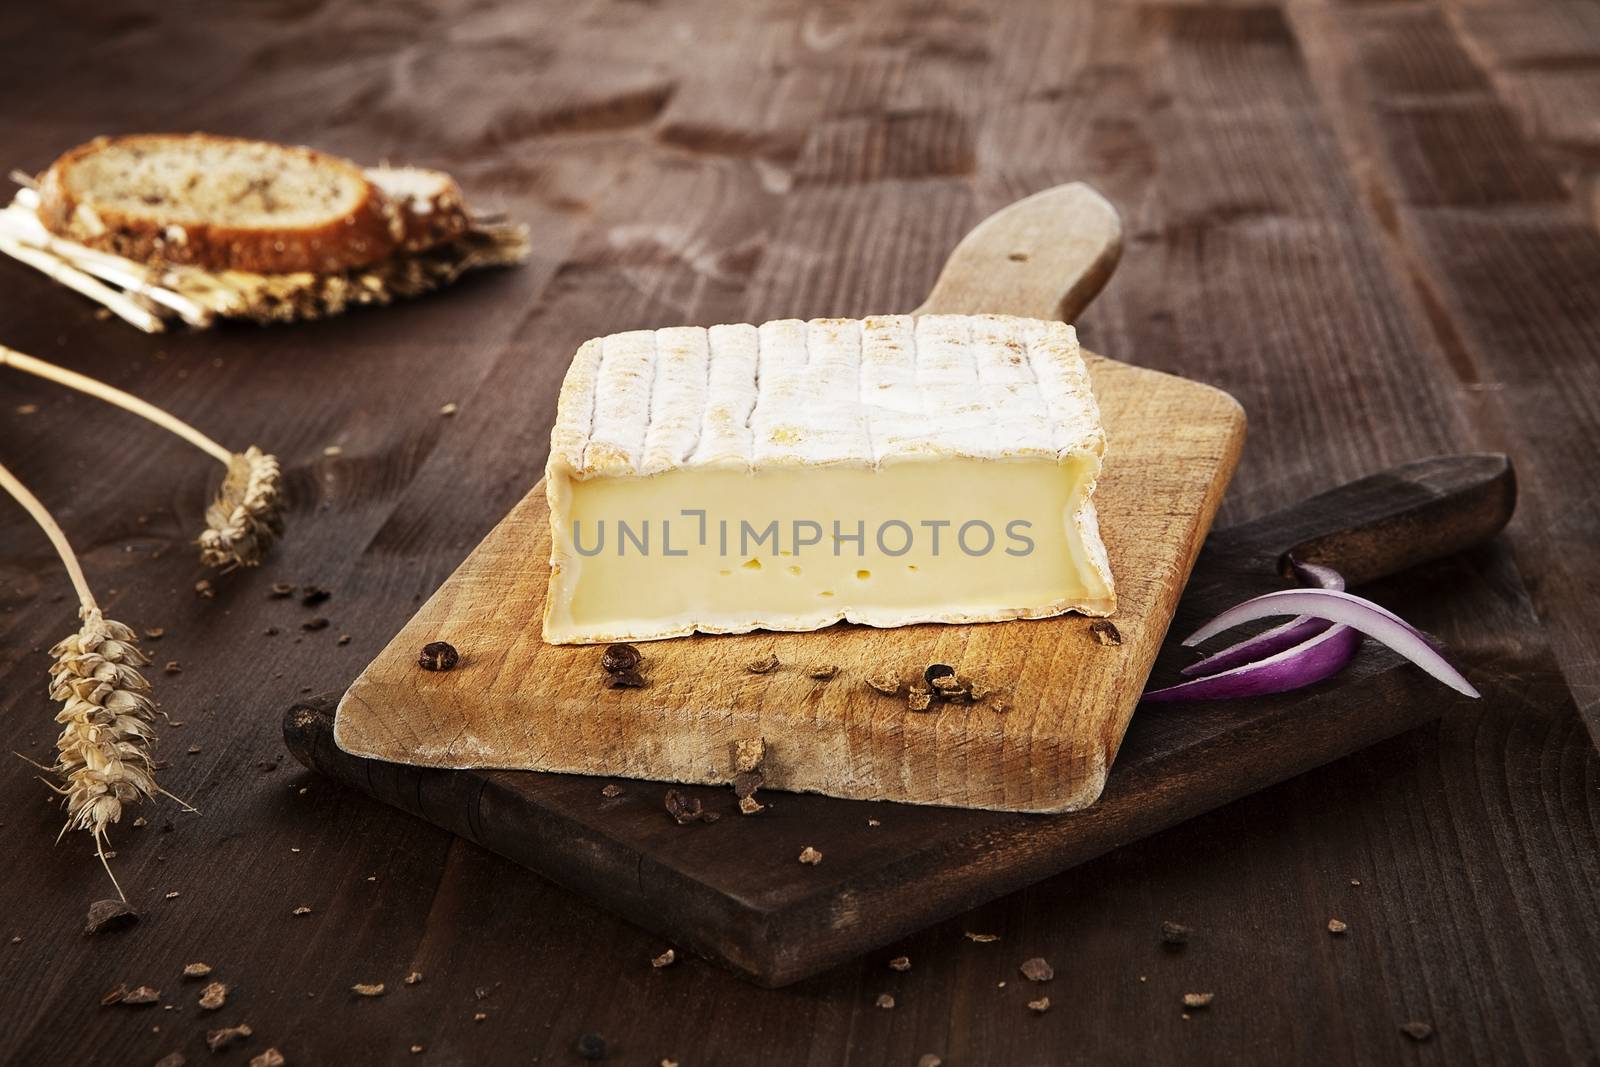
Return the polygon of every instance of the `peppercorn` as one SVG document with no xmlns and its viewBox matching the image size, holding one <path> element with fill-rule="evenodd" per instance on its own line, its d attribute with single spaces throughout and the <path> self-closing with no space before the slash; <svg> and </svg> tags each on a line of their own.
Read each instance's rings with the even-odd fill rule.
<svg viewBox="0 0 1600 1067">
<path fill-rule="evenodd" d="M 431 671 L 449 671 L 458 665 L 460 657 L 458 652 L 451 644 L 441 641 L 434 641 L 424 646 L 419 657 L 419 664 L 423 669 Z"/>
<path fill-rule="evenodd" d="M 642 688 L 647 684 L 646 680 L 637 670 L 624 670 L 609 674 L 607 681 L 610 688 L 616 689 L 627 688 Z"/>
<path fill-rule="evenodd" d="M 602 669 L 609 673 L 616 673 L 632 670 L 638 666 L 642 658 L 638 649 L 628 643 L 610 644 L 604 651 L 601 662 Z"/>
</svg>

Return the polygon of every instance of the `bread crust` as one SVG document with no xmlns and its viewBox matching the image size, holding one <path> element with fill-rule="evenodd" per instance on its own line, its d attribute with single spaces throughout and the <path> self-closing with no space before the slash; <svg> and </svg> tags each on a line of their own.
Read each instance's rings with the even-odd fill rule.
<svg viewBox="0 0 1600 1067">
<path fill-rule="evenodd" d="M 365 173 L 397 211 L 402 222 L 401 251 L 419 252 L 454 240 L 470 228 L 471 222 L 460 187 L 448 173 L 424 168 L 380 166 L 366 169 Z"/>
<path fill-rule="evenodd" d="M 364 193 L 353 210 L 322 225 L 286 228 L 243 227 L 224 223 L 178 223 L 162 220 L 157 209 L 146 215 L 136 215 L 95 203 L 72 187 L 72 170 L 83 159 L 111 145 L 218 142 L 261 145 L 267 143 L 198 133 L 183 135 L 152 134 L 97 139 L 69 151 L 56 160 L 39 180 L 40 219 L 51 232 L 85 245 L 143 262 L 190 265 L 212 270 L 239 270 L 270 274 L 303 272 L 328 273 L 361 268 L 389 257 L 406 237 L 406 224 L 400 212 L 354 163 L 305 147 L 270 145 L 273 149 L 302 159 L 317 167 L 339 170 L 346 179 L 358 183 Z"/>
</svg>

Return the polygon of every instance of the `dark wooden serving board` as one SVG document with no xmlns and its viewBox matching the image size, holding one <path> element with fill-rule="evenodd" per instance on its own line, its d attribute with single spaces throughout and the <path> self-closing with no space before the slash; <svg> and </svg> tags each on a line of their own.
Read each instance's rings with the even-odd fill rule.
<svg viewBox="0 0 1600 1067">
<path fill-rule="evenodd" d="M 755 817 L 740 817 L 727 788 L 682 787 L 724 817 L 712 824 L 677 825 L 664 810 L 662 784 L 625 781 L 620 796 L 603 797 L 604 778 L 531 772 L 427 769 L 350 756 L 333 743 L 332 698 L 296 705 L 284 718 L 286 744 L 302 763 L 491 849 L 605 905 L 689 950 L 723 961 L 764 985 L 786 984 L 1078 863 L 1458 709 L 1466 700 L 1370 644 L 1336 681 L 1278 697 L 1211 704 L 1150 706 L 1136 713 L 1101 801 L 1086 811 L 1042 816 L 853 801 L 814 795 L 762 793 L 770 807 Z M 1515 689 L 1547 675 L 1559 682 L 1513 564 L 1499 548 L 1481 546 L 1509 520 L 1515 501 L 1514 473 L 1503 455 L 1470 455 L 1426 459 L 1347 485 L 1260 520 L 1212 533 L 1176 611 L 1174 638 L 1240 598 L 1285 584 L 1278 572 L 1286 550 L 1331 565 L 1425 627 L 1453 632 L 1452 619 L 1486 617 L 1502 620 L 1495 643 L 1450 650 L 1488 700 L 1516 699 Z M 1153 678 L 1167 682 L 1192 654 L 1167 641 Z M 796 857 L 808 844 L 824 853 L 818 866 L 801 866 Z"/>
</svg>

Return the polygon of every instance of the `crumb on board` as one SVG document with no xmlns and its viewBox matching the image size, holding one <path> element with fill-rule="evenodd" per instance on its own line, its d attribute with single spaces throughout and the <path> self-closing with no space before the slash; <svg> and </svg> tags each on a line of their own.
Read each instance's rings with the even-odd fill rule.
<svg viewBox="0 0 1600 1067">
<path fill-rule="evenodd" d="M 741 773 L 754 773 L 760 768 L 766 758 L 766 746 L 763 737 L 741 739 L 735 743 L 735 771 Z"/>
<path fill-rule="evenodd" d="M 209 1049 L 214 1052 L 236 1041 L 244 1039 L 253 1035 L 253 1029 L 247 1024 L 241 1024 L 234 1026 L 208 1031 L 206 1040 Z"/>
<path fill-rule="evenodd" d="M 89 908 L 86 916 L 85 936 L 91 936 L 104 932 L 128 927 L 138 922 L 140 914 L 126 902 L 119 899 L 106 899 L 94 902 Z"/>
<path fill-rule="evenodd" d="M 1019 971 L 1027 980 L 1035 982 L 1044 982 L 1052 980 L 1055 975 L 1052 967 L 1047 961 L 1040 957 L 1034 957 L 1026 960 L 1020 965 Z"/>
</svg>

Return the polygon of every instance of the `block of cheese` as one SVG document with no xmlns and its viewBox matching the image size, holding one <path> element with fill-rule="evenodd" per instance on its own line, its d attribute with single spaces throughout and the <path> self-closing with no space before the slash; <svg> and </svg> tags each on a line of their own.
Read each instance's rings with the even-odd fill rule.
<svg viewBox="0 0 1600 1067">
<path fill-rule="evenodd" d="M 843 621 L 882 627 L 1042 618 L 1072 611 L 1103 617 L 1115 611 L 1113 583 L 1092 500 L 1106 441 L 1074 329 L 1065 323 L 1000 316 L 929 315 L 780 321 L 625 332 L 589 341 L 580 348 L 562 385 L 546 474 L 553 547 L 543 638 L 557 644 L 664 638 L 690 634 L 812 630 Z"/>
</svg>

